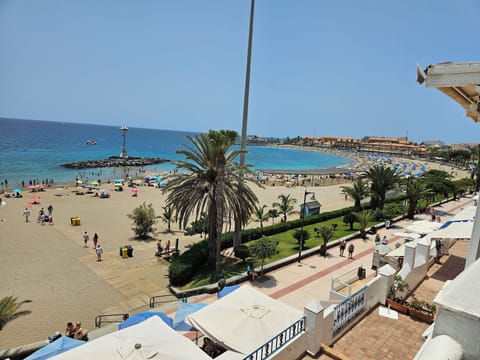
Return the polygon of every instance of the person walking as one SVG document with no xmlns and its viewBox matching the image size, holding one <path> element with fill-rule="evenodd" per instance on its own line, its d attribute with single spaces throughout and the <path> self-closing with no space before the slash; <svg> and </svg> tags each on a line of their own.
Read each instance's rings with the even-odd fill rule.
<svg viewBox="0 0 480 360">
<path fill-rule="evenodd" d="M 94 233 L 93 240 L 94 248 L 97 248 L 98 240 L 99 238 L 97 233 Z"/>
<path fill-rule="evenodd" d="M 84 247 L 87 248 L 88 246 L 89 235 L 88 234 L 86 230 L 83 235 Z"/>
<path fill-rule="evenodd" d="M 346 241 L 347 240 L 343 239 L 340 244 L 340 257 L 344 257 L 344 252 L 346 248 Z"/>
<path fill-rule="evenodd" d="M 355 244 L 351 243 L 348 248 L 348 252 L 349 256 L 348 257 L 349 259 L 353 259 L 354 245 Z"/>
<path fill-rule="evenodd" d="M 103 248 L 102 248 L 100 244 L 98 244 L 95 249 L 97 257 L 97 262 L 102 261 Z"/>
<path fill-rule="evenodd" d="M 27 208 L 26 207 L 23 213 L 23 214 L 25 217 L 26 223 L 30 222 L 29 221 L 29 218 L 31 214 L 30 210 Z"/>
</svg>

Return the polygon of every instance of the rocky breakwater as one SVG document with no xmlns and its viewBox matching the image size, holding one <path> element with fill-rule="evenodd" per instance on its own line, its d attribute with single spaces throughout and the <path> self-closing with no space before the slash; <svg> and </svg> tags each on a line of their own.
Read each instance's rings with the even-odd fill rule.
<svg viewBox="0 0 480 360">
<path fill-rule="evenodd" d="M 161 158 L 151 158 L 133 157 L 123 158 L 116 156 L 112 156 L 107 159 L 99 160 L 89 160 L 70 163 L 61 164 L 61 166 L 66 168 L 73 169 L 97 168 L 116 167 L 140 167 L 148 165 L 157 164 L 171 161 L 170 160 Z"/>
</svg>

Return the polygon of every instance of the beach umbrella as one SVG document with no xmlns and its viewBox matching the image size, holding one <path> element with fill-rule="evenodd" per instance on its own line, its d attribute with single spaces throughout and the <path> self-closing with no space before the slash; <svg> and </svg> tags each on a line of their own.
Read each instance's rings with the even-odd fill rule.
<svg viewBox="0 0 480 360">
<path fill-rule="evenodd" d="M 27 360 L 40 360 L 47 359 L 79 346 L 85 344 L 86 342 L 81 340 L 77 340 L 66 336 L 63 336 L 41 348 L 24 359 Z"/>
<path fill-rule="evenodd" d="M 121 179 L 115 179 L 114 182 L 114 183 L 118 184 L 116 183 L 121 183 L 125 180 Z"/>
<path fill-rule="evenodd" d="M 221 298 L 225 297 L 226 296 L 232 292 L 236 290 L 241 287 L 238 285 L 233 285 L 231 286 L 227 286 L 222 289 L 218 294 L 218 297 Z"/>
<path fill-rule="evenodd" d="M 28 189 L 34 189 L 37 187 L 34 185 L 30 185 L 29 184 Z"/>
<path fill-rule="evenodd" d="M 76 182 L 75 180 L 76 184 L 80 184 L 84 183 L 80 180 L 76 180 Z"/>
<path fill-rule="evenodd" d="M 40 196 L 36 195 L 32 195 L 34 196 L 31 196 L 31 199 L 36 200 L 40 199 Z"/>
<path fill-rule="evenodd" d="M 173 329 L 179 331 L 190 331 L 193 327 L 185 322 L 185 318 L 189 315 L 201 309 L 208 305 L 203 303 L 188 303 L 180 302 L 179 306 L 174 318 L 173 323 Z"/>
<path fill-rule="evenodd" d="M 145 312 L 141 312 L 133 315 L 131 316 L 126 320 L 120 323 L 118 328 L 120 330 L 136 324 L 140 323 L 149 318 L 153 316 L 157 316 L 163 320 L 168 326 L 172 328 L 173 326 L 173 319 L 168 316 L 162 312 L 146 311 Z"/>
<path fill-rule="evenodd" d="M 114 185 L 115 187 L 119 187 L 123 185 L 120 183 L 115 183 Z"/>
<path fill-rule="evenodd" d="M 22 190 L 17 188 L 12 190 L 14 191 L 13 192 L 17 193 L 21 193 L 22 191 Z"/>
<path fill-rule="evenodd" d="M 133 193 L 137 193 L 138 191 L 139 190 L 135 188 L 131 190 Z"/>
<path fill-rule="evenodd" d="M 94 181 L 90 182 L 90 185 L 97 186 L 99 185 L 98 181 Z"/>
</svg>

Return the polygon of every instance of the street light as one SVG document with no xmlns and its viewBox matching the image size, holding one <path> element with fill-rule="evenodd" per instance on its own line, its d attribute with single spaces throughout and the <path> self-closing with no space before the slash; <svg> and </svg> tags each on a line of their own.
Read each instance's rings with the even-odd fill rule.
<svg viewBox="0 0 480 360">
<path fill-rule="evenodd" d="M 315 199 L 314 194 L 315 196 L 314 192 L 310 192 L 306 190 L 305 190 L 304 194 L 303 205 L 301 215 L 301 231 L 298 256 L 298 261 L 300 264 L 301 258 L 301 254 L 303 246 L 304 238 L 304 231 L 303 233 L 304 227 L 304 221 L 306 210 L 306 199 L 307 195 L 312 194 L 312 200 L 314 200 Z"/>
</svg>

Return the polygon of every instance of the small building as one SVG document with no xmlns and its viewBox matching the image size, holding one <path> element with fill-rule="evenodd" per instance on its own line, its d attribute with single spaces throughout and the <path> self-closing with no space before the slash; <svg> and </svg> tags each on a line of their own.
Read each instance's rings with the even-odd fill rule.
<svg viewBox="0 0 480 360">
<path fill-rule="evenodd" d="M 321 204 L 316 200 L 312 200 L 310 201 L 300 205 L 300 212 L 304 217 L 309 216 L 316 215 L 320 213 Z"/>
</svg>

